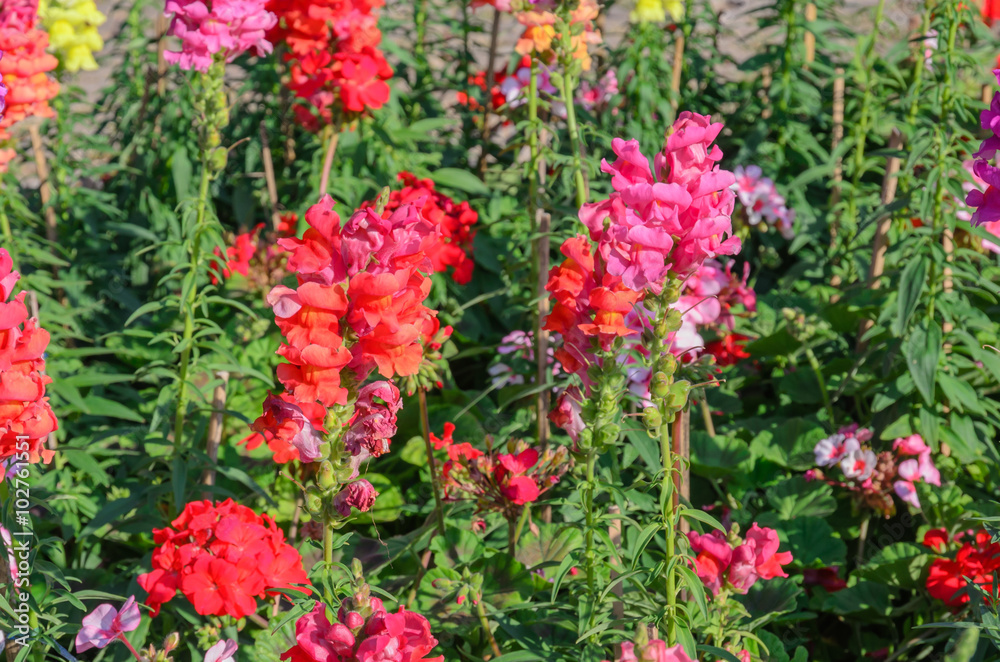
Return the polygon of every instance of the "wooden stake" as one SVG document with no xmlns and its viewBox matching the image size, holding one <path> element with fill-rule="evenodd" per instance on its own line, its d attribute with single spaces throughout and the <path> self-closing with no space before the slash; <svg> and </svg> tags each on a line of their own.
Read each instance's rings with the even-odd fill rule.
<svg viewBox="0 0 1000 662">
<path fill-rule="evenodd" d="M 677 470 L 674 474 L 675 488 L 673 492 L 674 507 L 677 508 L 682 497 L 685 502 L 690 502 L 690 411 L 686 406 L 675 418 L 672 424 L 672 452 L 677 461 Z M 680 527 L 681 533 L 687 533 L 689 526 L 685 518 L 681 518 Z"/>
<path fill-rule="evenodd" d="M 40 194 L 43 205 L 46 224 L 46 237 L 49 242 L 54 244 L 58 242 L 57 221 L 56 211 L 51 204 L 52 194 L 48 167 L 41 136 L 37 125 L 33 124 L 28 127 L 38 176 L 40 181 Z M 58 271 L 53 265 L 53 275 Z"/>
<path fill-rule="evenodd" d="M 486 86 L 482 120 L 482 151 L 478 166 L 481 179 L 485 177 L 488 161 L 491 128 L 489 123 L 491 91 L 495 81 L 495 67 L 499 36 L 501 16 L 501 11 L 495 7 L 493 17 L 485 81 Z"/>
<path fill-rule="evenodd" d="M 683 66 L 683 61 L 685 45 L 685 35 L 679 28 L 675 33 L 675 37 L 671 81 L 671 89 L 674 93 L 672 97 L 671 102 L 675 109 L 679 106 L 679 93 L 681 86 L 681 82 Z"/>
<path fill-rule="evenodd" d="M 805 62 L 807 66 L 815 61 L 815 53 L 816 39 L 815 35 L 811 30 L 809 24 L 817 20 L 817 7 L 812 1 L 806 4 L 804 13 L 807 25 L 804 37 L 805 55 Z"/>
<path fill-rule="evenodd" d="M 845 72 L 843 68 L 836 68 L 833 84 L 833 97 L 832 114 L 833 126 L 831 132 L 831 153 L 835 151 L 843 138 L 844 128 L 844 118 Z M 830 208 L 834 209 L 841 199 L 841 184 L 843 180 L 843 157 L 838 155 L 835 160 L 832 179 L 833 183 L 830 201 Z M 830 248 L 834 248 L 838 231 L 838 217 L 834 214 L 830 227 Z M 831 287 L 839 288 L 842 279 L 838 274 L 834 274 L 831 279 Z M 831 297 L 831 303 L 836 303 L 840 297 L 840 293 L 834 293 Z"/>
<path fill-rule="evenodd" d="M 880 278 L 884 272 L 885 255 L 887 251 L 887 235 L 891 224 L 892 214 L 886 213 L 879 219 L 873 243 L 873 253 L 868 275 L 868 285 L 870 289 L 880 289 Z M 880 199 L 882 205 L 888 205 L 894 200 L 898 182 L 897 175 L 900 165 L 900 160 L 898 156 L 893 155 L 888 158 Z M 901 149 L 903 142 L 902 135 L 898 129 L 894 128 L 891 133 L 887 149 L 894 151 Z M 857 346 L 859 352 L 865 348 L 866 344 L 862 339 L 864 335 L 874 324 L 872 320 L 867 319 L 862 321 L 859 331 Z"/>
<path fill-rule="evenodd" d="M 624 619 L 624 606 L 621 600 L 623 596 L 623 587 L 621 582 L 612 588 L 612 592 L 616 595 L 618 599 L 612 602 L 612 613 L 614 619 L 620 621 Z M 621 546 L 622 530 L 622 520 L 618 518 L 613 518 L 609 527 L 609 537 L 616 550 L 620 550 Z M 616 505 L 610 505 L 608 510 L 610 515 L 618 515 L 621 513 L 620 508 Z M 613 583 L 619 573 L 615 569 L 616 563 L 612 563 L 610 574 L 610 578 Z"/>
<path fill-rule="evenodd" d="M 213 395 L 213 410 L 208 424 L 206 452 L 211 465 L 203 471 L 201 483 L 207 486 L 215 486 L 216 472 L 215 466 L 217 462 L 219 449 L 221 442 L 223 427 L 223 420 L 226 401 L 226 393 L 229 375 L 228 371 L 219 371 L 214 375 L 221 381 L 215 388 Z M 212 500 L 211 492 L 206 490 L 203 494 L 205 498 Z"/>
<path fill-rule="evenodd" d="M 537 258 L 536 291 L 537 301 L 535 334 L 536 384 L 540 385 L 546 383 L 551 374 L 548 363 L 548 348 L 549 332 L 542 327 L 549 313 L 550 305 L 548 294 L 545 288 L 548 280 L 550 244 L 551 217 L 540 205 L 536 205 L 535 214 L 535 228 L 538 236 L 535 247 Z M 538 446 L 543 450 L 547 447 L 549 432 L 548 414 L 551 406 L 551 392 L 546 389 L 539 392 L 536 399 L 536 414 L 538 421 Z M 538 200 L 542 196 L 546 182 L 546 163 L 544 157 L 539 157 L 537 169 L 538 186 L 537 190 Z M 547 143 L 547 133 L 543 129 L 538 137 L 540 151 Z M 546 513 L 551 518 L 551 508 L 542 511 L 543 520 L 550 523 L 551 519 L 544 520 Z"/>
<path fill-rule="evenodd" d="M 269 141 L 265 127 L 265 122 L 261 121 L 259 128 L 262 150 L 262 158 L 271 210 L 271 217 L 273 230 L 277 232 L 281 221 L 278 209 L 278 195 L 275 174 Z"/>
<path fill-rule="evenodd" d="M 165 57 L 166 41 L 166 34 L 169 28 L 169 20 L 162 14 L 157 17 L 156 28 L 155 28 L 158 35 L 157 50 L 157 94 L 162 98 L 166 92 L 166 75 L 168 67 Z"/>
<path fill-rule="evenodd" d="M 761 71 L 762 80 L 761 80 L 764 97 L 763 98 L 763 107 L 761 112 L 761 116 L 763 119 L 767 119 L 771 117 L 773 111 L 770 104 L 769 90 L 773 80 L 771 67 L 769 65 L 765 65 Z"/>
</svg>

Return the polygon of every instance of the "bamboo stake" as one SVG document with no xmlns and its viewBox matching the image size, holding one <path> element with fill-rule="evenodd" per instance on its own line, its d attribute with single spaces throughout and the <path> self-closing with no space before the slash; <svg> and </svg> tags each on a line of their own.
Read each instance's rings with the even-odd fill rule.
<svg viewBox="0 0 1000 662">
<path fill-rule="evenodd" d="M 677 30 L 674 44 L 673 63 L 671 75 L 671 89 L 673 93 L 671 101 L 671 105 L 676 109 L 679 105 L 679 95 L 681 84 L 684 51 L 685 47 L 685 37 L 683 31 Z"/>
<path fill-rule="evenodd" d="M 872 289 L 880 289 L 880 279 L 884 271 L 885 255 L 887 251 L 887 236 L 893 215 L 886 213 L 879 219 L 873 243 L 873 254 L 868 276 L 868 287 Z M 898 156 L 893 155 L 888 158 L 880 199 L 883 206 L 891 203 L 895 197 L 898 182 L 897 175 L 900 165 L 900 160 Z M 862 321 L 859 329 L 857 347 L 860 353 L 867 345 L 862 339 L 864 335 L 874 324 L 873 320 L 867 319 Z M 897 151 L 902 148 L 903 141 L 901 132 L 894 127 L 890 136 L 888 146 L 890 150 Z"/>
<path fill-rule="evenodd" d="M 46 237 L 49 242 L 55 244 L 58 240 L 56 209 L 51 205 L 52 193 L 48 167 L 41 136 L 37 124 L 32 124 L 29 128 L 31 143 L 38 176 L 40 181 L 40 194 L 44 209 L 46 225 Z M 57 269 L 53 265 L 53 274 L 57 274 Z"/>
<path fill-rule="evenodd" d="M 323 169 L 321 175 L 319 197 L 326 195 L 329 180 L 340 135 L 340 131 L 330 126 L 331 132 L 325 155 Z"/>
<path fill-rule="evenodd" d="M 674 473 L 674 480 L 675 488 L 673 492 L 674 507 L 677 508 L 682 498 L 686 502 L 690 502 L 690 411 L 686 406 L 675 418 L 672 424 L 672 452 L 677 464 L 677 469 Z M 686 518 L 680 518 L 680 533 L 686 533 L 690 528 Z"/>
<path fill-rule="evenodd" d="M 538 297 L 536 316 L 536 382 L 539 386 L 547 382 L 550 375 L 548 363 L 548 348 L 549 332 L 543 328 L 545 320 L 549 313 L 550 302 L 545 289 L 548 277 L 549 265 L 551 216 L 538 204 L 535 211 L 535 226 L 538 237 L 536 242 L 537 270 L 536 296 Z M 547 447 L 549 432 L 548 416 L 551 394 L 547 388 L 538 393 L 536 400 L 536 414 L 538 418 L 538 446 L 543 450 Z M 537 175 L 538 186 L 537 193 L 540 200 L 546 181 L 546 167 L 545 158 L 539 157 Z M 539 144 L 545 146 L 547 137 L 544 130 L 539 135 Z M 546 510 L 542 512 L 544 520 Z M 552 509 L 548 509 L 549 517 Z"/>
<path fill-rule="evenodd" d="M 612 591 L 618 599 L 612 601 L 612 613 L 614 619 L 620 621 L 624 619 L 624 606 L 622 601 L 623 595 L 623 587 L 621 581 L 613 587 Z M 612 518 L 608 531 L 610 540 L 616 549 L 621 549 L 622 527 L 622 520 L 619 518 Z M 610 505 L 608 510 L 610 515 L 620 515 L 621 511 L 617 505 Z M 610 572 L 610 578 L 613 583 L 619 573 L 615 569 L 616 563 L 613 563 Z"/>
<path fill-rule="evenodd" d="M 812 1 L 806 4 L 804 13 L 807 25 L 804 37 L 805 55 L 805 62 L 807 66 L 815 61 L 815 53 L 816 39 L 815 35 L 811 30 L 808 24 L 817 20 L 817 7 Z"/>
<path fill-rule="evenodd" d="M 214 375 L 221 381 L 214 389 L 212 406 L 213 410 L 209 422 L 207 432 L 206 452 L 210 465 L 203 471 L 201 481 L 204 486 L 214 486 L 216 481 L 216 466 L 223 429 L 223 420 L 227 394 L 226 394 L 229 376 L 229 371 L 219 371 Z M 211 491 L 207 490 L 203 492 L 204 498 L 211 500 Z"/>
<path fill-rule="evenodd" d="M 278 209 L 278 195 L 275 174 L 269 141 L 265 127 L 265 122 L 261 121 L 259 128 L 262 150 L 262 158 L 271 210 L 271 217 L 273 230 L 277 233 L 280 223 L 280 215 Z"/>
<path fill-rule="evenodd" d="M 157 18 L 156 29 L 158 35 L 157 50 L 157 94 L 162 98 L 166 92 L 166 74 L 168 67 L 165 57 L 166 43 L 166 34 L 169 28 L 169 22 L 165 15 L 160 14 Z"/>
</svg>

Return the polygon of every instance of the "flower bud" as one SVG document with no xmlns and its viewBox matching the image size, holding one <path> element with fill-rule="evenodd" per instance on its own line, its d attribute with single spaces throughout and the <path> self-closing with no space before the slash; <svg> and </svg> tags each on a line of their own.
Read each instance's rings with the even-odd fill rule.
<svg viewBox="0 0 1000 662">
<path fill-rule="evenodd" d="M 317 482 L 320 487 L 325 488 L 330 488 L 336 486 L 338 483 L 333 465 L 329 460 L 324 460 L 320 465 L 317 477 Z"/>
<path fill-rule="evenodd" d="M 668 395 L 672 382 L 672 376 L 669 375 L 661 371 L 657 371 L 652 376 L 650 384 L 650 392 L 657 397 L 663 398 Z"/>
<path fill-rule="evenodd" d="M 168 653 L 177 648 L 179 644 L 180 640 L 180 636 L 178 632 L 173 632 L 168 634 L 164 641 L 163 646 L 164 652 Z"/>
<path fill-rule="evenodd" d="M 667 399 L 667 406 L 672 409 L 679 410 L 685 406 L 691 389 L 690 383 L 684 380 L 681 380 L 672 385 Z"/>
<path fill-rule="evenodd" d="M 662 416 L 659 410 L 655 407 L 646 407 L 643 412 L 643 421 L 646 427 L 651 430 L 659 428 L 662 424 Z"/>
</svg>

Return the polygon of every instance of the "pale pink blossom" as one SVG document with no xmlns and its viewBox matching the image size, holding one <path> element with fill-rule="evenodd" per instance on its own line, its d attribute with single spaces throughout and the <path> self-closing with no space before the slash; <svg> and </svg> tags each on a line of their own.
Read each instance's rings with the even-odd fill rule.
<svg viewBox="0 0 1000 662">
<path fill-rule="evenodd" d="M 863 450 L 857 449 L 848 453 L 841 459 L 840 464 L 841 470 L 847 478 L 859 481 L 864 481 L 871 477 L 874 470 L 877 459 L 875 453 L 870 450 Z"/>
<path fill-rule="evenodd" d="M 823 467 L 831 466 L 840 462 L 842 458 L 852 453 L 860 450 L 860 445 L 857 439 L 853 437 L 846 437 L 842 433 L 837 433 L 819 441 L 814 448 L 814 453 L 816 464 Z"/>
<path fill-rule="evenodd" d="M 236 662 L 235 654 L 238 648 L 237 642 L 231 639 L 221 640 L 212 646 L 205 654 L 204 662 Z"/>
<path fill-rule="evenodd" d="M 904 438 L 897 438 L 893 443 L 893 449 L 900 455 L 919 455 L 929 450 L 929 448 L 919 434 L 914 434 Z"/>
<path fill-rule="evenodd" d="M 92 648 L 104 648 L 116 640 L 124 640 L 124 633 L 134 631 L 139 627 L 141 620 L 141 615 L 134 596 L 130 596 L 123 605 L 120 611 L 109 604 L 101 604 L 82 619 L 82 626 L 76 637 L 75 642 L 77 652 L 83 652 Z"/>
</svg>

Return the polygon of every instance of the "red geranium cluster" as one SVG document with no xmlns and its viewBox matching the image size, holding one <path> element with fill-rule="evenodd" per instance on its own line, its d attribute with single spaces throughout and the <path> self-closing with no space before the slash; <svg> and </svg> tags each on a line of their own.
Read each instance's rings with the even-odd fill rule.
<svg viewBox="0 0 1000 662">
<path fill-rule="evenodd" d="M 214 505 L 208 500 L 189 503 L 168 528 L 153 530 L 154 542 L 159 546 L 152 554 L 152 571 L 139 576 L 137 583 L 150 594 L 146 602 L 156 616 L 162 604 L 173 599 L 179 589 L 201 615 L 229 615 L 238 619 L 255 613 L 258 599 L 278 588 L 292 588 L 292 584 L 309 584 L 299 552 L 285 542 L 284 534 L 270 517 L 257 515 L 251 510 L 229 499 Z"/>
<path fill-rule="evenodd" d="M 427 254 L 431 260 L 433 272 L 440 273 L 450 267 L 454 269 L 452 276 L 456 283 L 465 284 L 470 281 L 474 265 L 471 257 L 472 247 L 478 215 L 467 202 L 456 203 L 453 199 L 436 190 L 432 179 L 419 179 L 410 172 L 401 172 L 398 177 L 403 185 L 402 189 L 392 191 L 382 215 L 386 219 L 398 208 L 405 205 L 415 205 L 425 220 L 433 224 L 437 231 L 438 241 L 436 245 L 428 247 Z M 363 208 L 372 206 L 374 202 L 365 202 Z"/>
<path fill-rule="evenodd" d="M 432 658 L 426 657 L 438 643 L 430 631 L 430 624 L 423 616 L 400 607 L 398 612 L 392 614 L 386 610 L 381 600 L 370 596 L 366 583 L 355 596 L 344 601 L 338 610 L 336 623 L 329 622 L 326 604 L 317 603 L 311 612 L 299 618 L 296 624 L 296 645 L 281 655 L 281 661 L 297 662 L 443 662 L 443 656 Z"/>
<path fill-rule="evenodd" d="M 213 253 L 216 257 L 210 268 L 210 278 L 213 285 L 232 278 L 234 274 L 239 274 L 246 279 L 246 286 L 257 291 L 268 291 L 274 282 L 280 282 L 286 276 L 284 251 L 275 243 L 278 238 L 294 236 L 295 214 L 284 214 L 276 232 L 263 232 L 266 224 L 260 223 L 251 231 L 236 234 L 232 240 L 232 245 L 225 247 L 225 254 L 219 246 L 215 247 Z"/>
<path fill-rule="evenodd" d="M 958 608 L 970 601 L 970 582 L 977 585 L 989 594 L 993 594 L 995 573 L 1000 570 L 1000 544 L 994 543 L 990 535 L 984 530 L 960 532 L 949 538 L 948 532 L 944 529 L 932 529 L 925 534 L 923 544 L 941 554 L 956 545 L 961 545 L 954 558 L 939 558 L 934 560 L 930 567 L 926 584 L 927 589 L 931 596 L 941 600 L 950 607 Z"/>
<path fill-rule="evenodd" d="M 791 552 L 778 552 L 780 542 L 776 531 L 753 523 L 743 539 L 731 532 L 728 537 L 720 531 L 714 530 L 707 534 L 689 532 L 688 537 L 695 559 L 695 569 L 698 576 L 715 596 L 722 590 L 744 593 L 759 579 L 768 579 L 788 576 L 782 567 L 792 562 Z"/>
<path fill-rule="evenodd" d="M 268 33 L 268 39 L 275 43 L 282 41 L 289 47 L 284 59 L 289 63 L 290 88 L 297 97 L 306 100 L 318 114 L 321 121 L 307 108 L 299 106 L 296 110 L 299 121 L 310 130 L 333 123 L 335 108 L 344 113 L 362 113 L 382 107 L 389 99 L 390 89 L 386 82 L 392 75 L 392 70 L 378 46 L 382 37 L 374 10 L 383 5 L 383 0 L 272 0 L 267 7 L 278 16 L 278 25 Z"/>
<path fill-rule="evenodd" d="M 480 91 L 484 97 L 488 96 L 488 101 L 491 110 L 495 110 L 503 106 L 506 102 L 506 96 L 501 86 L 507 77 L 507 69 L 501 69 L 494 72 L 493 84 L 487 92 L 487 71 L 481 71 L 469 77 L 470 90 L 475 89 Z M 477 98 L 464 91 L 458 91 L 457 96 L 457 101 L 471 110 L 476 111 L 481 109 L 483 105 Z"/>
<path fill-rule="evenodd" d="M 44 448 L 43 443 L 47 436 L 59 426 L 45 396 L 45 386 L 52 381 L 44 372 L 44 354 L 49 342 L 49 333 L 38 327 L 38 319 L 29 318 L 25 303 L 26 291 L 10 299 L 20 274 L 12 270 L 13 262 L 8 252 L 0 247 L 0 462 L 27 453 L 30 462 L 48 461 L 52 453 Z"/>
<path fill-rule="evenodd" d="M 537 500 L 541 494 L 557 483 L 561 475 L 568 469 L 566 447 L 559 447 L 557 451 L 546 450 L 543 455 L 522 441 L 512 441 L 507 444 L 507 454 L 492 448 L 491 440 L 487 438 L 487 452 L 482 452 L 466 442 L 454 443 L 453 436 L 455 425 L 445 422 L 443 438 L 431 433 L 431 440 L 436 450 L 447 449 L 448 459 L 442 466 L 441 475 L 446 499 L 453 500 L 468 498 L 476 499 L 478 511 L 498 511 L 510 520 L 518 517 L 524 505 Z"/>
<path fill-rule="evenodd" d="M 217 246 L 212 253 L 221 259 L 213 263 L 210 277 L 213 285 L 218 283 L 221 277 L 228 280 L 234 272 L 246 277 L 249 272 L 250 260 L 257 254 L 257 236 L 265 224 L 258 224 L 252 231 L 236 235 L 234 245 L 227 247 L 224 262 L 226 266 L 222 266 L 222 250 Z"/>
<path fill-rule="evenodd" d="M 0 4 L 0 62 L 0 76 L 7 88 L 7 93 L 0 106 L 0 141 L 10 138 L 6 130 L 15 123 L 28 117 L 53 117 L 54 113 L 48 102 L 59 92 L 59 83 L 47 74 L 58 66 L 57 58 L 46 52 L 49 45 L 49 35 L 37 26 L 38 0 L 6 0 Z M 14 152 L 9 149 L 0 149 L 0 172 L 5 171 L 7 163 L 13 158 Z"/>
</svg>

